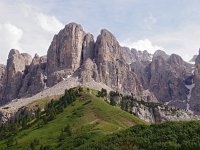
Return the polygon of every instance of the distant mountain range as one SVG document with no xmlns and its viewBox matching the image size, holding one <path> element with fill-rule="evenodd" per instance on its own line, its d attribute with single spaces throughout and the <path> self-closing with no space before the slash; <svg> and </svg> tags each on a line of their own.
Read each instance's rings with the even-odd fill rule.
<svg viewBox="0 0 200 150">
<path fill-rule="evenodd" d="M 27 99 L 39 94 L 38 98 L 45 97 L 64 93 L 64 89 L 81 85 L 96 89 L 104 88 L 110 91 L 117 91 L 122 94 L 131 95 L 138 99 L 147 102 L 155 102 L 167 105 L 171 105 L 176 107 L 196 114 L 200 114 L 200 55 L 194 57 L 190 62 L 195 62 L 195 64 L 186 62 L 179 56 L 175 54 L 167 55 L 163 50 L 158 50 L 153 54 L 148 53 L 148 51 L 139 51 L 125 47 L 121 47 L 119 43 L 112 33 L 105 29 L 101 30 L 100 34 L 95 42 L 93 35 L 84 31 L 80 24 L 70 23 L 57 34 L 53 38 L 53 40 L 50 45 L 46 56 L 39 56 L 36 54 L 33 59 L 29 54 L 22 53 L 18 50 L 13 49 L 10 51 L 6 65 L 0 65 L 0 101 L 1 105 L 10 104 L 19 100 L 16 99 Z M 19 107 L 17 103 L 15 107 Z"/>
</svg>

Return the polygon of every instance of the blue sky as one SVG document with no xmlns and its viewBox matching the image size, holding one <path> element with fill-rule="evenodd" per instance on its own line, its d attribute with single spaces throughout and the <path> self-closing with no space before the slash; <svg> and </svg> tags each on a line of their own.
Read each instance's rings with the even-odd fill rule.
<svg viewBox="0 0 200 150">
<path fill-rule="evenodd" d="M 168 54 L 176 53 L 182 56 L 185 60 L 189 60 L 194 54 L 197 54 L 200 46 L 200 13 L 199 8 L 200 4 L 200 0 L 119 0 L 103 0 L 99 1 L 89 0 L 20 0 L 0 0 L 0 32 L 1 36 L 0 41 L 0 62 L 5 63 L 8 53 L 11 48 L 16 48 L 23 52 L 27 52 L 32 54 L 37 53 L 41 55 L 45 55 L 47 51 L 54 34 L 55 34 L 67 24 L 71 22 L 76 22 L 82 25 L 85 31 L 92 33 L 96 37 L 102 28 L 105 28 L 111 31 L 117 38 L 121 45 L 142 50 L 146 49 L 152 53 L 158 49 L 164 49 Z"/>
</svg>

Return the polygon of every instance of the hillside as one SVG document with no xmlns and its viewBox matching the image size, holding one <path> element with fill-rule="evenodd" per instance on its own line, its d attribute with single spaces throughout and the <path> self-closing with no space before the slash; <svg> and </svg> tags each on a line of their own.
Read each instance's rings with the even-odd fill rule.
<svg viewBox="0 0 200 150">
<path fill-rule="evenodd" d="M 200 122 L 198 121 L 193 121 L 191 122 L 168 122 L 160 124 L 153 124 L 149 126 L 145 125 L 141 125 L 135 126 L 130 128 L 125 131 L 120 132 L 116 134 L 111 135 L 99 141 L 94 144 L 91 144 L 83 148 L 84 149 L 91 150 L 95 149 L 102 150 L 114 150 L 118 149 L 129 150 L 199 150 L 200 148 L 200 132 L 199 128 L 200 126 Z"/>
<path fill-rule="evenodd" d="M 33 103 L 27 106 L 29 110 L 36 106 L 43 107 L 46 100 L 50 104 L 46 105 L 45 111 L 41 113 L 40 117 L 38 117 L 31 119 L 27 122 L 27 126 L 23 129 L 21 129 L 8 138 L 1 141 L 0 143 L 0 147 L 6 149 L 46 149 L 74 149 L 74 147 L 78 148 L 92 142 L 99 140 L 107 135 L 126 129 L 134 125 L 141 124 L 146 124 L 136 117 L 124 111 L 119 108 L 111 106 L 101 98 L 96 96 L 97 92 L 93 90 L 85 89 L 80 89 L 84 91 L 79 92 L 78 96 L 70 103 L 67 100 L 67 105 L 64 109 L 64 102 L 67 98 L 66 94 L 57 101 L 52 102 L 48 99 L 44 99 Z M 56 112 L 54 116 L 49 121 L 49 117 L 52 117 L 52 112 Z M 44 123 L 40 123 L 44 120 L 48 120 Z M 56 111 L 59 110 L 59 113 Z"/>
</svg>

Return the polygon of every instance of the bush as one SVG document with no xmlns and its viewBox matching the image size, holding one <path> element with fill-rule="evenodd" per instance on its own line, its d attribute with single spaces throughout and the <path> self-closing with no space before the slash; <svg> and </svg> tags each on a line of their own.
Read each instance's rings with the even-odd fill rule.
<svg viewBox="0 0 200 150">
<path fill-rule="evenodd" d="M 107 97 L 107 90 L 102 88 L 101 91 L 98 91 L 97 97 Z"/>
</svg>

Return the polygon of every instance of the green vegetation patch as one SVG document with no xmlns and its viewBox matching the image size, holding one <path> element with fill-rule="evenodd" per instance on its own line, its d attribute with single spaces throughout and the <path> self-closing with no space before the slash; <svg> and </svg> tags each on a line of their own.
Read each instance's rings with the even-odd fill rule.
<svg viewBox="0 0 200 150">
<path fill-rule="evenodd" d="M 96 96 L 97 92 L 93 90 L 78 87 L 70 90 L 66 90 L 65 94 L 59 100 L 55 101 L 49 101 L 45 106 L 42 112 L 40 107 L 30 114 L 34 114 L 24 118 L 24 114 L 29 114 L 31 113 L 20 113 L 19 118 L 16 122 L 16 120 L 7 125 L 17 125 L 15 132 L 11 133 L 7 132 L 8 138 L 2 138 L 0 142 L 0 147 L 7 150 L 12 149 L 10 150 L 23 149 L 41 149 L 39 150 L 48 149 L 76 149 L 84 147 L 90 143 L 94 143 L 104 138 L 108 135 L 121 131 L 130 127 L 134 125 L 141 124 L 145 124 L 145 122 L 130 114 L 124 111 L 117 107 L 114 107 L 105 102 L 103 98 Z M 23 117 L 24 127 L 21 122 Z M 13 130 L 12 126 L 8 128 Z M 1 131 L 5 132 L 2 127 Z"/>
<path fill-rule="evenodd" d="M 98 141 L 95 143 L 91 143 L 84 147 L 83 149 L 87 149 L 87 150 L 91 149 L 106 150 L 119 150 L 123 149 L 132 150 L 199 150 L 200 148 L 200 121 L 192 121 L 188 122 L 169 122 L 158 124 L 153 124 L 149 126 L 145 125 L 138 125 L 124 131 L 120 131 L 119 133 L 116 133 L 105 138 L 100 141 Z"/>
</svg>

